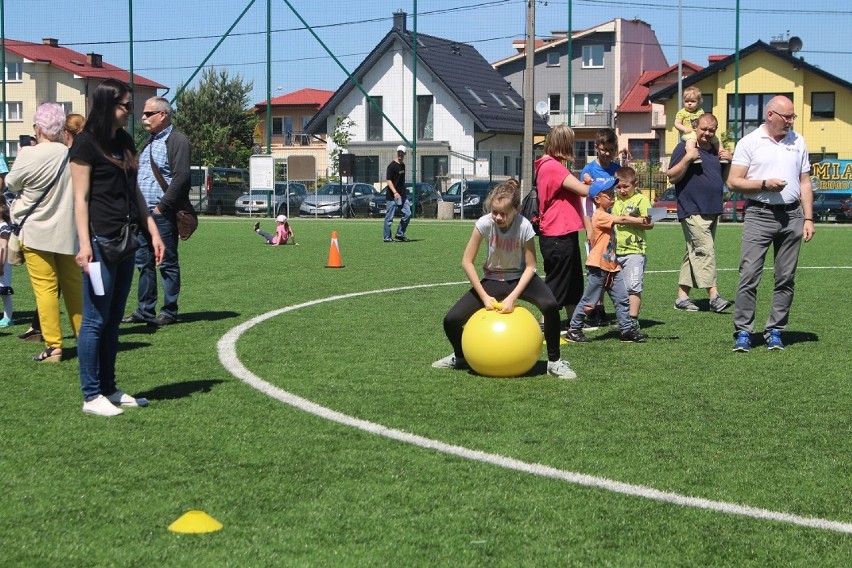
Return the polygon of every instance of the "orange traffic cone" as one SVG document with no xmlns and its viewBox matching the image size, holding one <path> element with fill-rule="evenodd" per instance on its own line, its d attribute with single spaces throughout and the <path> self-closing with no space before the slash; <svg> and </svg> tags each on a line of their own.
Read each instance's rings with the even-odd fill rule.
<svg viewBox="0 0 852 568">
<path fill-rule="evenodd" d="M 343 268 L 340 253 L 337 230 L 331 233 L 331 241 L 328 259 L 328 263 L 326 267 L 331 268 Z"/>
</svg>

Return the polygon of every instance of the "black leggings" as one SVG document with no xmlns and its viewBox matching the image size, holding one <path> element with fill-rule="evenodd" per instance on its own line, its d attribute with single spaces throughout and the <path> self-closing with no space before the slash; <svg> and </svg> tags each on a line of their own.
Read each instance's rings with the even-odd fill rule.
<svg viewBox="0 0 852 568">
<path fill-rule="evenodd" d="M 538 275 L 534 275 L 519 298 L 534 305 L 541 311 L 544 318 L 544 331 L 549 361 L 557 361 L 560 357 L 560 320 L 559 307 L 550 289 Z M 444 319 L 444 330 L 453 348 L 454 353 L 457 358 L 463 358 L 462 339 L 463 328 L 466 323 L 475 312 L 484 307 L 477 293 L 471 288 L 449 311 Z M 481 283 L 488 294 L 500 301 L 510 294 L 517 286 L 519 280 L 501 281 L 482 279 Z"/>
</svg>

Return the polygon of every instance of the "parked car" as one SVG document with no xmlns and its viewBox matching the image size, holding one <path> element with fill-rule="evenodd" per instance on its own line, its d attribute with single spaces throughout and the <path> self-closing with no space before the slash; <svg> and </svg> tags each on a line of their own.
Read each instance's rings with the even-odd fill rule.
<svg viewBox="0 0 852 568">
<path fill-rule="evenodd" d="M 841 212 L 843 202 L 848 200 L 852 195 L 850 192 L 829 191 L 819 192 L 814 195 L 813 212 L 813 216 L 816 221 L 824 221 L 826 222 L 835 221 L 837 216 Z"/>
<path fill-rule="evenodd" d="M 276 182 L 270 205 L 267 192 L 257 192 L 240 195 L 235 204 L 235 214 L 240 215 L 264 215 L 268 213 L 272 216 L 282 214 L 289 215 L 298 214 L 302 203 L 307 194 L 307 188 L 304 184 L 296 182 Z"/>
<path fill-rule="evenodd" d="M 414 203 L 413 210 L 414 217 L 437 218 L 438 203 L 443 201 L 441 195 L 437 192 L 433 186 L 427 183 L 418 183 L 415 193 L 412 197 Z M 386 196 L 384 189 L 373 197 L 370 206 L 370 212 L 371 216 L 384 217 L 387 209 Z M 409 181 L 405 185 L 410 195 L 412 185 Z M 397 208 L 395 215 L 401 217 L 401 209 Z"/>
<path fill-rule="evenodd" d="M 852 222 L 852 198 L 848 198 L 841 203 L 840 210 L 837 214 L 835 220 L 838 222 Z"/>
<path fill-rule="evenodd" d="M 343 185 L 339 183 L 328 183 L 321 187 L 316 193 L 307 195 L 300 208 L 300 215 L 336 216 L 353 217 L 358 215 L 367 216 L 370 210 L 370 203 L 377 193 L 372 185 L 364 183 L 347 184 Z"/>
<path fill-rule="evenodd" d="M 479 180 L 462 180 L 452 184 L 442 196 L 443 201 L 449 201 L 454 203 L 454 215 L 461 215 L 462 209 L 462 204 L 464 207 L 464 216 L 468 218 L 477 218 L 485 213 L 484 205 L 485 199 L 489 192 L 500 183 L 499 181 Z M 460 201 L 464 195 L 464 203 Z"/>
<path fill-rule="evenodd" d="M 742 221 L 745 209 L 746 199 L 744 196 L 738 193 L 730 193 L 725 199 L 723 206 L 723 211 L 720 220 L 723 221 Z M 736 215 L 734 215 L 734 204 L 736 204 Z"/>
<path fill-rule="evenodd" d="M 677 221 L 677 209 L 676 192 L 674 187 L 671 186 L 665 190 L 653 204 L 653 208 L 665 208 L 667 212 L 664 220 L 672 220 Z"/>
<path fill-rule="evenodd" d="M 191 171 L 191 182 L 190 199 L 199 211 L 209 214 L 233 214 L 235 201 L 244 193 L 248 193 L 250 188 L 249 169 L 235 168 L 192 166 Z"/>
</svg>

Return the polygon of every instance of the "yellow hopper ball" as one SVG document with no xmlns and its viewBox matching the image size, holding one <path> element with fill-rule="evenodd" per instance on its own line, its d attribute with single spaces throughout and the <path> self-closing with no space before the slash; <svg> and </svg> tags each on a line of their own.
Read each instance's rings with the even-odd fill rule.
<svg viewBox="0 0 852 568">
<path fill-rule="evenodd" d="M 537 320 L 529 311 L 522 307 L 515 307 L 512 313 L 503 314 L 493 310 L 480 309 L 466 323 L 462 337 L 462 347 L 466 361 L 474 371 L 482 375 L 494 377 L 512 377 L 525 374 L 533 367 L 539 358 L 542 348 L 542 334 Z"/>
</svg>

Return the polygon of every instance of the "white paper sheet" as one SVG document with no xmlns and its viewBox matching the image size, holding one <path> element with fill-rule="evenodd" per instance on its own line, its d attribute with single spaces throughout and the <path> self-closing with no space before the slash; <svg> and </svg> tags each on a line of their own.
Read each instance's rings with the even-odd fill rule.
<svg viewBox="0 0 852 568">
<path fill-rule="evenodd" d="M 101 272 L 101 264 L 98 262 L 91 262 L 88 264 L 89 272 L 89 279 L 91 283 L 93 292 L 97 296 L 103 296 L 105 292 Z"/>
</svg>

